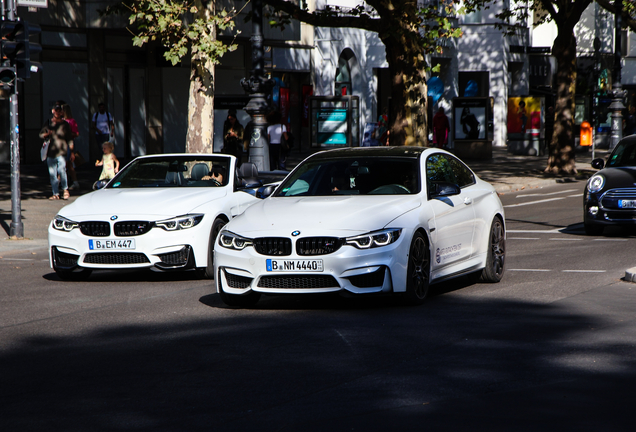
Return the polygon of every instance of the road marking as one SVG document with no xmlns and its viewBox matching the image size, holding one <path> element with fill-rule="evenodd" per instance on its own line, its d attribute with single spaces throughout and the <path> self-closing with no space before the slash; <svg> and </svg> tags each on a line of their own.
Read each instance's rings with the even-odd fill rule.
<svg viewBox="0 0 636 432">
<path fill-rule="evenodd" d="M 584 239 L 578 238 L 549 238 L 550 241 L 581 241 Z"/>
<path fill-rule="evenodd" d="M 543 203 L 553 201 L 562 200 L 566 198 L 567 197 L 556 197 L 558 198 L 553 198 L 528 202 L 524 203 L 514 204 L 502 206 L 505 208 L 514 207 L 516 207 L 529 205 Z"/>
<path fill-rule="evenodd" d="M 573 192 L 577 191 L 575 190 L 577 189 L 573 189 L 569 190 L 561 191 L 549 193 L 535 193 L 529 194 L 517 195 L 516 198 L 534 197 L 537 196 L 548 196 L 566 193 Z"/>
<path fill-rule="evenodd" d="M 520 234 L 525 233 L 535 234 L 545 233 L 552 234 L 556 234 L 562 232 L 560 231 L 564 229 L 567 227 L 563 227 L 561 228 L 557 228 L 550 230 L 507 230 L 507 233 L 516 233 Z"/>
<path fill-rule="evenodd" d="M 548 269 L 505 269 L 508 271 L 512 271 L 529 272 L 549 272 L 553 270 Z"/>
<path fill-rule="evenodd" d="M 578 194 L 566 196 L 569 198 L 569 197 L 578 198 L 583 196 L 582 192 L 581 194 Z"/>
<path fill-rule="evenodd" d="M 509 237 L 506 239 L 511 240 L 540 240 L 540 238 L 536 238 L 520 237 Z"/>
<path fill-rule="evenodd" d="M 605 270 L 562 270 L 562 272 L 571 273 L 604 273 L 607 271 Z"/>
<path fill-rule="evenodd" d="M 0 258 L 1 260 L 10 261 L 33 261 L 36 259 L 30 259 L 12 258 Z"/>
<path fill-rule="evenodd" d="M 602 238 L 600 239 L 593 239 L 593 241 L 597 241 L 620 242 L 624 242 L 629 240 L 627 239 L 610 239 Z"/>
</svg>

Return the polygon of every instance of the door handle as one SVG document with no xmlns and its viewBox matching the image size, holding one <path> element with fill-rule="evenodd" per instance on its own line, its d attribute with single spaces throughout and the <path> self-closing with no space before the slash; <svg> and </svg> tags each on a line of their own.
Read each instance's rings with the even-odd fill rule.
<svg viewBox="0 0 636 432">
<path fill-rule="evenodd" d="M 468 205 L 472 204 L 472 199 L 469 197 L 465 197 L 464 200 L 464 204 Z"/>
</svg>

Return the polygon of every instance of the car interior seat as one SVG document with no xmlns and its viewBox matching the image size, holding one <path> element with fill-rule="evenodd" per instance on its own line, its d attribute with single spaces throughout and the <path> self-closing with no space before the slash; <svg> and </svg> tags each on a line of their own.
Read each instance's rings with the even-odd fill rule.
<svg viewBox="0 0 636 432">
<path fill-rule="evenodd" d="M 176 172 L 170 171 L 166 173 L 165 183 L 167 184 L 171 184 L 179 186 L 185 184 L 185 179 L 182 172 Z"/>
<path fill-rule="evenodd" d="M 209 174 L 209 170 L 207 164 L 203 163 L 197 163 L 192 167 L 191 174 L 190 176 L 192 180 L 197 181 L 201 180 L 203 177 L 208 175 Z"/>
<path fill-rule="evenodd" d="M 240 167 L 238 171 L 239 183 L 241 187 L 259 187 L 263 185 L 262 180 L 258 179 L 258 170 L 255 164 L 251 162 L 244 162 Z"/>
</svg>

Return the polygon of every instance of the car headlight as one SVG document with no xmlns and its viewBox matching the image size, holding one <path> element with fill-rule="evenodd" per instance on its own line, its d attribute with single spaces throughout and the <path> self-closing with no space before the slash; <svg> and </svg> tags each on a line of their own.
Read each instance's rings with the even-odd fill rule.
<svg viewBox="0 0 636 432">
<path fill-rule="evenodd" d="M 76 228 L 80 227 L 78 223 L 58 215 L 52 220 L 52 227 L 57 230 L 69 232 Z"/>
<path fill-rule="evenodd" d="M 363 235 L 346 238 L 345 243 L 353 246 L 359 249 L 365 249 L 386 246 L 396 241 L 399 237 L 401 233 L 401 229 L 384 229 L 386 230 L 377 231 Z"/>
<path fill-rule="evenodd" d="M 204 216 L 203 214 L 191 214 L 189 215 L 185 215 L 165 220 L 155 222 L 155 226 L 162 228 L 167 231 L 172 231 L 176 230 L 192 228 L 200 223 Z"/>
<path fill-rule="evenodd" d="M 598 192 L 599 191 L 603 188 L 605 180 L 604 176 L 599 174 L 597 174 L 593 176 L 588 180 L 588 188 L 589 192 L 594 193 Z"/>
<path fill-rule="evenodd" d="M 252 246 L 253 244 L 252 240 L 238 235 L 233 233 L 229 231 L 222 231 L 219 237 L 219 245 L 228 249 L 241 250 L 248 246 Z"/>
</svg>

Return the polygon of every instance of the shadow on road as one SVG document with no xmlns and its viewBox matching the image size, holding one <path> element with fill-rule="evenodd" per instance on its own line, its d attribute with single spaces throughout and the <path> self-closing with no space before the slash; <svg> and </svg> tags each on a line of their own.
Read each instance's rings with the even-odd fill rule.
<svg viewBox="0 0 636 432">
<path fill-rule="evenodd" d="M 445 295 L 443 289 L 422 307 L 404 307 L 378 298 L 352 301 L 330 297 L 266 297 L 255 309 L 243 310 L 224 308 L 216 295 L 202 296 L 200 302 L 210 307 L 208 318 L 89 328 L 71 336 L 33 335 L 5 342 L 0 353 L 0 403 L 2 407 L 1 428 L 8 431 L 190 431 L 461 430 L 624 430 L 634 422 L 628 408 L 636 381 L 635 347 L 631 330 L 626 329 L 624 337 L 608 338 L 605 331 L 614 324 L 608 315 L 576 313 L 581 307 Z M 617 295 L 613 311 L 628 314 L 635 306 L 633 297 Z M 121 281 L 113 275 L 103 280 Z M 169 309 L 169 297 L 162 303 Z"/>
</svg>

